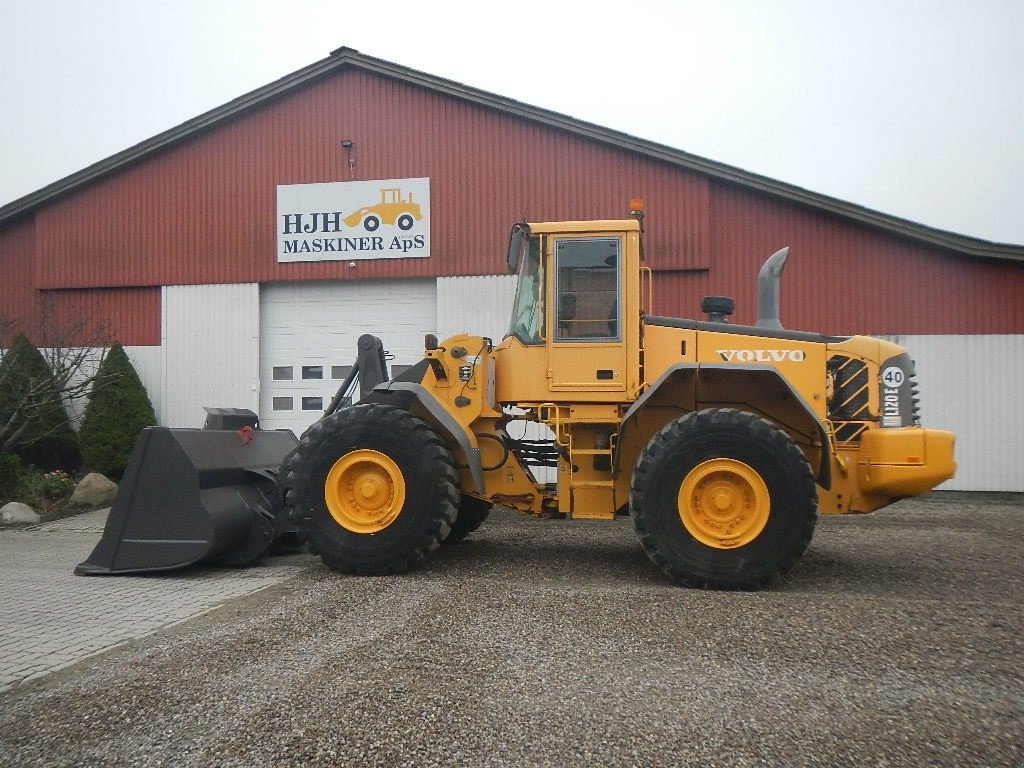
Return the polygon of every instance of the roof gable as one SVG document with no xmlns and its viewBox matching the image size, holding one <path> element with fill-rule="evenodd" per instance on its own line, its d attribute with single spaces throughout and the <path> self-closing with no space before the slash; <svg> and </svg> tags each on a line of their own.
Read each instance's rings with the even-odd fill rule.
<svg viewBox="0 0 1024 768">
<path fill-rule="evenodd" d="M 0 208 L 0 225 L 27 215 L 45 204 L 156 153 L 258 108 L 268 102 L 347 67 L 352 67 L 411 84 L 634 153 L 684 169 L 871 227 L 917 242 L 942 248 L 966 256 L 1024 262 L 1024 246 L 996 243 L 930 227 L 876 211 L 679 150 L 445 79 L 362 54 L 343 46 L 326 58 L 194 118 Z"/>
</svg>

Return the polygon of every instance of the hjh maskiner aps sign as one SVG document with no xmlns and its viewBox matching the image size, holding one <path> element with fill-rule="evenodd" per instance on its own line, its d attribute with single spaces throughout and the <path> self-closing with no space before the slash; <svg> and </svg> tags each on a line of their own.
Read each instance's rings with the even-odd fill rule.
<svg viewBox="0 0 1024 768">
<path fill-rule="evenodd" d="M 429 203 L 429 178 L 398 179 L 277 186 L 277 233 L 278 261 L 283 262 L 428 257 L 430 248 Z"/>
</svg>

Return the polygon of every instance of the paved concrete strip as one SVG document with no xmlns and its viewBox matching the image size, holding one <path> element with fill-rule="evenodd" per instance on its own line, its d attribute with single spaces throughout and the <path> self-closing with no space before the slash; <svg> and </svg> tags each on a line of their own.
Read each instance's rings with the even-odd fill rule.
<svg viewBox="0 0 1024 768">
<path fill-rule="evenodd" d="M 104 528 L 110 508 L 103 508 L 78 515 L 27 527 L 20 530 L 27 531 L 35 531 L 51 533 L 83 532 L 101 534 Z"/>
<path fill-rule="evenodd" d="M 281 582 L 313 565 L 312 558 L 295 556 L 268 560 L 265 565 L 241 569 L 192 568 L 160 575 L 103 577 L 76 577 L 71 571 L 90 554 L 102 532 L 107 510 L 100 511 L 22 529 L 0 529 L 0 693 L 23 681 L 38 679 L 95 654 L 214 609 L 228 601 Z"/>
</svg>

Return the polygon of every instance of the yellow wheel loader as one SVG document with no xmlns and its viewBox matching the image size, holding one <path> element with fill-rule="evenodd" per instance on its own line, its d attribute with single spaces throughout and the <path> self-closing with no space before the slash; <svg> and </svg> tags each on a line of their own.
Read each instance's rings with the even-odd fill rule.
<svg viewBox="0 0 1024 768">
<path fill-rule="evenodd" d="M 606 520 L 629 514 L 644 550 L 659 568 L 682 585 L 725 589 L 763 587 L 796 564 L 811 540 L 818 514 L 869 513 L 901 498 L 924 493 L 955 473 L 952 433 L 920 427 L 914 366 L 903 348 L 875 338 L 831 336 L 783 329 L 778 319 L 778 281 L 787 257 L 785 248 L 767 260 L 759 277 L 759 319 L 754 327 L 731 324 L 732 299 L 708 296 L 702 305 L 708 320 L 678 319 L 651 314 L 651 271 L 644 267 L 640 205 L 625 220 L 516 224 L 510 233 L 507 265 L 519 278 L 509 329 L 502 341 L 464 334 L 442 341 L 427 336 L 423 361 L 389 380 L 380 340 L 368 335 L 360 339 L 359 360 L 324 415 L 297 442 L 255 429 L 255 421 L 204 430 L 165 430 L 164 438 L 201 470 L 185 470 L 194 517 L 215 520 L 187 558 L 166 527 L 180 516 L 177 508 L 139 490 L 166 458 L 160 449 L 130 466 L 102 542 L 78 573 L 114 573 L 147 570 L 145 549 L 152 547 L 154 569 L 201 560 L 234 562 L 260 557 L 280 536 L 302 539 L 329 567 L 345 573 L 378 574 L 405 571 L 443 544 L 459 541 L 478 527 L 495 503 L 533 515 Z M 231 442 L 234 472 L 202 472 Z M 360 376 L 362 397 L 352 406 L 345 397 Z M 527 437 L 530 423 L 546 426 L 549 437 Z M 222 534 L 216 520 L 230 517 L 235 528 Z M 236 523 L 246 516 L 260 529 L 255 534 Z M 228 503 L 222 485 L 239 500 Z M 118 558 L 126 546 L 134 559 Z"/>
</svg>

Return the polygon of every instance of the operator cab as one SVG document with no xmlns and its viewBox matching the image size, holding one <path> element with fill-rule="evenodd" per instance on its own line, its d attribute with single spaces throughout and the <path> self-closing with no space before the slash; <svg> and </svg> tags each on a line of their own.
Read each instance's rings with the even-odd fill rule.
<svg viewBox="0 0 1024 768">
<path fill-rule="evenodd" d="M 538 386 L 529 388 L 538 401 L 559 401 L 567 398 L 556 393 L 590 391 L 599 401 L 629 399 L 639 386 L 639 353 L 640 313 L 638 280 L 640 225 L 636 219 L 599 221 L 516 224 L 510 234 L 507 261 L 510 272 L 518 272 L 517 288 L 509 328 L 501 347 L 498 365 L 509 369 L 530 370 Z"/>
<path fill-rule="evenodd" d="M 554 241 L 554 341 L 619 341 L 621 328 L 620 307 L 621 282 L 618 270 L 622 245 L 620 237 L 581 238 L 559 238 Z M 517 262 L 519 276 L 511 323 L 507 335 L 515 337 L 524 344 L 542 344 L 546 339 L 544 274 L 540 236 L 523 236 L 526 225 L 518 225 L 511 238 L 510 265 Z"/>
</svg>

